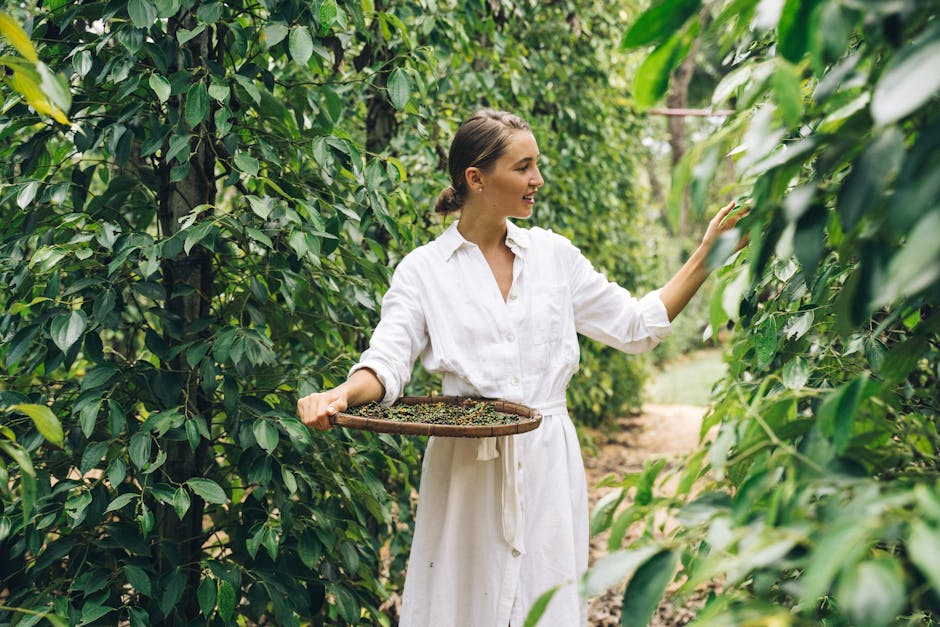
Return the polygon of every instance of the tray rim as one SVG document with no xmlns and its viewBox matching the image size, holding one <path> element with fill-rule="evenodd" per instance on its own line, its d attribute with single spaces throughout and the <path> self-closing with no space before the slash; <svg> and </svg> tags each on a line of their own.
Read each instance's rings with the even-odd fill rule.
<svg viewBox="0 0 940 627">
<path fill-rule="evenodd" d="M 543 420 L 539 411 L 522 404 L 506 400 L 472 396 L 405 396 L 396 400 L 393 404 L 427 404 L 434 403 L 459 404 L 471 401 L 492 403 L 497 412 L 519 416 L 520 420 L 510 424 L 496 425 L 447 425 L 427 423 L 405 422 L 358 416 L 341 411 L 330 417 L 330 425 L 381 433 L 445 437 L 479 438 L 521 434 L 538 428 Z"/>
</svg>

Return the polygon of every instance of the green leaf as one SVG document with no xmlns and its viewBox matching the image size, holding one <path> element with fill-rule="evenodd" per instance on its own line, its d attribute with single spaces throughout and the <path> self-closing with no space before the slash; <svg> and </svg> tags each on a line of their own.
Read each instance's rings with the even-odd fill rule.
<svg viewBox="0 0 940 627">
<path fill-rule="evenodd" d="M 772 362 L 777 350 L 778 336 L 776 323 L 774 317 L 770 315 L 759 328 L 755 340 L 755 348 L 758 369 L 763 370 L 767 368 Z"/>
<path fill-rule="evenodd" d="M 656 48 L 643 62 L 635 76 L 633 86 L 633 91 L 637 108 L 642 111 L 656 104 L 666 93 L 672 71 L 680 64 L 689 50 L 692 38 L 682 31 L 677 31 L 663 43 Z"/>
<path fill-rule="evenodd" d="M 784 58 L 793 63 L 799 63 L 808 49 L 810 25 L 814 22 L 811 18 L 813 12 L 821 0 L 786 0 L 783 7 L 778 24 L 778 46 L 781 54 Z"/>
<path fill-rule="evenodd" d="M 336 603 L 339 609 L 339 613 L 345 622 L 352 624 L 357 623 L 360 619 L 360 607 L 358 601 L 346 587 L 338 584 L 333 584 L 332 588 Z"/>
<path fill-rule="evenodd" d="M 163 103 L 167 101 L 171 93 L 171 85 L 164 77 L 157 74 L 151 74 L 149 80 L 149 84 L 151 88 L 157 96 L 159 101 Z"/>
<path fill-rule="evenodd" d="M 403 110 L 410 100 L 412 89 L 410 80 L 406 72 L 400 68 L 394 68 L 390 74 L 387 81 L 387 88 L 390 100 L 393 106 L 398 110 Z"/>
<path fill-rule="evenodd" d="M 252 176 L 256 176 L 258 173 L 260 165 L 258 160 L 247 153 L 241 151 L 237 151 L 234 157 L 234 164 L 238 170 Z"/>
<path fill-rule="evenodd" d="M 234 588 L 226 581 L 220 579 L 218 582 L 217 603 L 219 616 L 226 622 L 230 620 L 234 612 L 236 600 L 236 593 Z"/>
<path fill-rule="evenodd" d="M 335 0 L 325 0 L 321 3 L 317 21 L 320 26 L 320 33 L 327 33 L 337 19 L 338 13 L 337 5 Z"/>
<path fill-rule="evenodd" d="M 701 6 L 701 0 L 665 0 L 656 2 L 637 19 L 626 32 L 622 41 L 622 46 L 626 48 L 634 48 L 660 42 L 671 36 L 679 30 L 691 16 L 697 13 Z"/>
<path fill-rule="evenodd" d="M 132 22 L 136 28 L 147 29 L 154 24 L 158 16 L 156 7 L 151 0 L 130 0 L 128 4 L 128 12 Z"/>
<path fill-rule="evenodd" d="M 19 208 L 24 209 L 30 205 L 35 198 L 36 195 L 39 188 L 39 181 L 31 181 L 23 186 L 17 194 L 16 203 Z"/>
<path fill-rule="evenodd" d="M 77 626 L 80 627 L 94 623 L 108 614 L 114 611 L 114 608 L 106 606 L 102 606 L 96 603 L 90 602 L 86 602 L 82 608 L 81 619 Z"/>
<path fill-rule="evenodd" d="M 321 546 L 314 532 L 310 529 L 305 529 L 301 534 L 298 540 L 297 549 L 298 554 L 304 564 L 310 569 L 314 569 L 317 565 L 321 556 Z"/>
<path fill-rule="evenodd" d="M 181 487 L 174 492 L 172 503 L 178 518 L 182 520 L 186 513 L 189 509 L 191 504 L 190 496 L 186 490 Z"/>
<path fill-rule="evenodd" d="M 35 49 L 28 35 L 18 23 L 11 17 L 5 13 L 0 12 L 0 34 L 25 58 L 31 63 L 35 64 L 39 63 L 39 59 Z"/>
<path fill-rule="evenodd" d="M 297 65 L 305 66 L 309 60 L 313 52 L 313 42 L 309 30 L 305 27 L 301 26 L 297 26 L 292 28 L 290 32 L 288 46 L 291 57 Z"/>
<path fill-rule="evenodd" d="M 80 466 L 80 472 L 84 474 L 96 467 L 109 447 L 109 443 L 103 441 L 93 443 L 88 445 L 82 455 Z"/>
<path fill-rule="evenodd" d="M 851 439 L 859 404 L 877 391 L 880 386 L 877 382 L 869 380 L 868 373 L 864 372 L 852 380 L 838 387 L 825 398 L 817 413 L 817 419 L 824 432 L 831 437 L 838 453 L 845 452 Z"/>
<path fill-rule="evenodd" d="M 940 230 L 940 210 L 935 209 L 927 214 L 912 228 L 907 240 L 888 262 L 886 271 L 875 291 L 872 306 L 877 307 L 890 304 L 901 298 L 912 296 L 928 288 L 940 279 L 940 237 L 936 237 Z"/>
<path fill-rule="evenodd" d="M 536 627 L 536 626 L 546 610 L 550 602 L 560 587 L 556 585 L 540 595 L 532 605 L 525 619 L 524 627 Z"/>
<path fill-rule="evenodd" d="M 782 376 L 784 385 L 789 389 L 794 390 L 798 390 L 804 387 L 808 380 L 809 376 L 809 367 L 806 360 L 803 356 L 799 355 L 788 361 L 784 366 Z"/>
<path fill-rule="evenodd" d="M 921 520 L 915 520 L 911 522 L 907 546 L 907 554 L 913 563 L 927 578 L 935 591 L 940 591 L 940 529 L 927 524 Z"/>
<path fill-rule="evenodd" d="M 204 499 L 207 503 L 225 504 L 230 502 L 224 490 L 214 480 L 203 478 L 189 478 L 186 482 L 195 493 Z"/>
<path fill-rule="evenodd" d="M 258 444 L 266 453 L 270 455 L 278 445 L 279 438 L 277 429 L 269 420 L 259 419 L 255 421 L 253 428 L 253 433 Z"/>
<path fill-rule="evenodd" d="M 671 550 L 664 550 L 652 556 L 637 569 L 624 592 L 621 613 L 621 627 L 645 627 L 649 622 L 658 607 L 668 585 L 672 581 L 679 559 L 679 554 Z"/>
<path fill-rule="evenodd" d="M 134 500 L 139 499 L 141 495 L 137 493 L 126 493 L 114 498 L 105 510 L 107 512 L 119 510 Z"/>
<path fill-rule="evenodd" d="M 87 318 L 83 311 L 79 310 L 74 310 L 70 312 L 57 315 L 52 321 L 50 330 L 53 341 L 60 350 L 65 353 L 80 339 L 87 325 Z"/>
<path fill-rule="evenodd" d="M 871 521 L 863 517 L 854 517 L 837 521 L 827 530 L 816 534 L 816 542 L 810 555 L 802 581 L 801 600 L 808 605 L 815 607 L 819 599 L 827 593 L 832 582 L 840 570 L 847 564 L 855 563 L 868 549 Z"/>
<path fill-rule="evenodd" d="M 222 2 L 216 1 L 201 3 L 197 10 L 197 17 L 203 22 L 207 24 L 214 24 L 220 19 L 223 6 Z"/>
<path fill-rule="evenodd" d="M 21 412 L 30 417 L 41 435 L 47 440 L 57 446 L 62 447 L 64 438 L 63 430 L 60 422 L 50 408 L 44 405 L 32 404 L 20 404 L 10 407 L 9 409 Z"/>
<path fill-rule="evenodd" d="M 211 614 L 216 604 L 217 594 L 217 583 L 207 576 L 203 576 L 197 589 L 197 599 L 202 615 L 208 618 Z"/>
<path fill-rule="evenodd" d="M 128 449 L 128 454 L 131 461 L 137 468 L 142 469 L 146 468 L 150 461 L 152 442 L 151 436 L 145 432 L 139 431 L 131 437 Z"/>
<path fill-rule="evenodd" d="M 905 151 L 903 134 L 895 127 L 889 127 L 875 137 L 855 162 L 850 172 L 841 185 L 838 198 L 838 209 L 845 232 L 850 232 L 862 221 L 863 217 L 875 208 L 888 184 L 896 175 L 903 161 Z"/>
<path fill-rule="evenodd" d="M 268 48 L 272 47 L 281 42 L 289 34 L 289 27 L 283 22 L 271 22 L 264 26 L 262 33 L 263 35 L 263 41 Z"/>
<path fill-rule="evenodd" d="M 595 505 L 592 512 L 590 522 L 590 531 L 592 536 L 602 532 L 610 526 L 612 518 L 616 509 L 623 500 L 625 493 L 623 489 L 617 489 L 609 492 L 600 498 Z"/>
<path fill-rule="evenodd" d="M 786 123 L 792 127 L 798 125 L 802 118 L 802 108 L 801 77 L 792 65 L 784 61 L 780 61 L 775 66 L 771 81 L 774 99 Z"/>
<path fill-rule="evenodd" d="M 883 558 L 862 562 L 849 569 L 840 578 L 837 595 L 837 601 L 840 607 L 844 608 L 853 625 L 860 627 L 884 627 L 895 624 L 895 620 L 904 608 L 906 600 L 906 592 L 903 580 L 903 572 L 896 560 L 892 558 Z"/>
<path fill-rule="evenodd" d="M 911 114 L 930 100 L 940 88 L 940 73 L 936 69 L 940 63 L 940 23 L 935 22 L 910 45 L 906 46 L 892 58 L 876 84 L 871 103 L 871 114 L 877 124 L 886 125 L 897 121 Z"/>
<path fill-rule="evenodd" d="M 615 551 L 604 556 L 591 567 L 584 576 L 581 583 L 582 596 L 587 597 L 593 597 L 606 591 L 622 581 L 633 575 L 634 571 L 656 553 L 661 552 L 661 547 L 652 545 L 636 549 Z"/>
<path fill-rule="evenodd" d="M 135 590 L 149 597 L 152 595 L 152 583 L 148 574 L 141 568 L 137 566 L 126 564 L 123 568 L 126 580 Z"/>
<path fill-rule="evenodd" d="M 208 117 L 209 107 L 209 102 L 208 93 L 205 84 L 201 82 L 197 82 L 191 86 L 187 93 L 185 105 L 185 118 L 191 129 L 194 129 Z"/>
<path fill-rule="evenodd" d="M 86 438 L 91 436 L 94 430 L 101 407 L 102 399 L 98 398 L 97 400 L 87 403 L 81 410 L 79 414 L 79 421 L 82 432 Z"/>
</svg>

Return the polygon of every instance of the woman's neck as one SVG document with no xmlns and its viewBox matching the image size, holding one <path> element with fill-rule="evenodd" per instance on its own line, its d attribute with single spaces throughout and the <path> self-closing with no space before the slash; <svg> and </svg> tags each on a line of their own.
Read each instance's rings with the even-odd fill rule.
<svg viewBox="0 0 940 627">
<path fill-rule="evenodd" d="M 486 216 L 472 206 L 463 206 L 457 227 L 461 235 L 467 240 L 477 245 L 482 251 L 486 252 L 505 245 L 505 240 L 508 229 L 505 217 L 501 216 L 492 217 Z"/>
</svg>

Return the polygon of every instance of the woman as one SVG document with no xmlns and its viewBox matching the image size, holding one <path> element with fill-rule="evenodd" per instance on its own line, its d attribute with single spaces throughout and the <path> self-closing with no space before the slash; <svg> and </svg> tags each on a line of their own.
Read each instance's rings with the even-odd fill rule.
<svg viewBox="0 0 940 627">
<path fill-rule="evenodd" d="M 529 433 L 481 440 L 431 437 L 424 457 L 414 538 L 405 585 L 401 621 L 402 627 L 520 627 L 535 600 L 548 589 L 560 585 L 540 624 L 563 627 L 586 625 L 586 605 L 578 597 L 576 580 L 586 570 L 588 554 L 588 512 L 585 476 L 576 434 L 565 405 L 566 384 L 578 367 L 578 332 L 628 353 L 651 349 L 669 333 L 671 320 L 684 308 L 706 278 L 706 257 L 720 233 L 733 227 L 740 216 L 725 219 L 734 204 L 722 208 L 711 222 L 699 248 L 666 286 L 639 299 L 598 273 L 566 238 L 540 228 L 522 229 L 506 219 L 528 219 L 543 181 L 538 168 L 539 148 L 528 124 L 515 115 L 484 109 L 471 116 L 458 130 L 450 149 L 448 166 L 452 184 L 438 198 L 436 210 L 445 213 L 461 210 L 459 220 L 434 241 L 411 252 L 397 266 L 369 346 L 343 385 L 299 400 L 297 411 L 306 425 L 329 429 L 329 416 L 352 406 L 376 400 L 391 403 L 400 395 L 419 356 L 428 372 L 443 374 L 443 393 L 505 399 L 534 407 L 544 415 L 541 427 Z"/>
</svg>

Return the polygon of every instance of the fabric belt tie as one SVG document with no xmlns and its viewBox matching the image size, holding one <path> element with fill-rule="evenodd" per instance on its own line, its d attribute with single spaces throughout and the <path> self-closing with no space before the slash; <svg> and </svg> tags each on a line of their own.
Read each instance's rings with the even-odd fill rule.
<svg viewBox="0 0 940 627">
<path fill-rule="evenodd" d="M 503 536 L 505 541 L 520 554 L 525 553 L 521 478 L 518 472 L 521 462 L 518 458 L 515 435 L 494 437 L 482 438 L 478 444 L 476 461 L 491 461 L 498 458 L 502 460 L 501 479 L 501 501 Z M 565 399 L 531 406 L 542 414 L 543 420 L 556 415 L 568 415 Z"/>
</svg>

